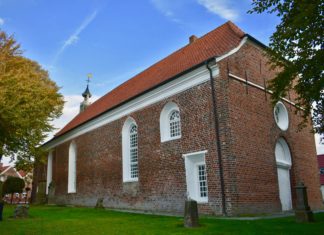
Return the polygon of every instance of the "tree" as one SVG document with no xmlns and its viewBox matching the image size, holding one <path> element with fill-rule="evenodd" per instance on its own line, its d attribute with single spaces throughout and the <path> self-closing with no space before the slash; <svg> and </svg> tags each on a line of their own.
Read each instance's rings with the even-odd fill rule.
<svg viewBox="0 0 324 235">
<path fill-rule="evenodd" d="M 32 166 L 32 159 L 37 157 L 43 154 L 40 145 L 44 140 L 49 132 L 54 129 L 50 122 L 61 115 L 64 101 L 55 82 L 51 81 L 47 72 L 36 62 L 22 56 L 22 52 L 18 43 L 14 40 L 13 36 L 9 36 L 4 32 L 0 31 L 0 161 L 2 156 L 17 157 L 16 168 L 29 171 Z"/>
<path fill-rule="evenodd" d="M 8 177 L 4 183 L 3 186 L 3 193 L 6 194 L 11 194 L 11 203 L 12 205 L 13 198 L 13 194 L 16 193 L 22 193 L 25 186 L 25 184 L 24 180 L 18 177 Z"/>
<path fill-rule="evenodd" d="M 311 113 L 315 132 L 320 134 L 324 134 L 324 41 L 324 32 L 323 28 L 324 22 L 324 0 L 253 0 L 252 9 L 248 13 L 264 13 L 262 12 L 274 13 L 281 18 L 281 23 L 277 25 L 276 30 L 271 37 L 269 47 L 267 53 L 273 66 L 278 66 L 282 68 L 281 72 L 271 81 L 269 88 L 273 91 L 272 98 L 274 104 L 282 97 L 285 97 L 290 89 L 294 90 L 297 95 L 297 106 L 302 107 L 303 118 L 303 122 L 301 122 L 300 127 L 304 127 L 309 120 Z"/>
</svg>

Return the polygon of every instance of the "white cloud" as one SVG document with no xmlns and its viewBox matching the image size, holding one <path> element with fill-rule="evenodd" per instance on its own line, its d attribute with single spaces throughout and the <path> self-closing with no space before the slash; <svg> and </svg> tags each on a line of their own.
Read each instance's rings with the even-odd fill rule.
<svg viewBox="0 0 324 235">
<path fill-rule="evenodd" d="M 198 0 L 198 3 L 203 6 L 210 12 L 219 16 L 227 20 L 231 20 L 234 21 L 238 19 L 239 18 L 239 14 L 237 10 L 232 7 L 231 5 L 233 5 L 231 0 Z"/>
<path fill-rule="evenodd" d="M 181 4 L 181 1 L 171 0 L 151 0 L 151 2 L 156 9 L 160 11 L 163 15 L 172 21 L 176 23 L 182 24 L 182 21 L 178 18 L 177 18 L 175 13 L 174 10 L 177 6 L 177 5 Z"/>
<path fill-rule="evenodd" d="M 79 36 L 82 32 L 82 31 L 86 29 L 86 28 L 95 18 L 97 14 L 97 10 L 90 14 L 92 15 L 87 16 L 81 24 L 75 31 L 72 35 L 69 36 L 67 40 L 65 40 L 63 44 L 56 54 L 54 58 L 53 64 L 55 64 L 58 59 L 62 53 L 66 50 L 66 48 L 78 42 L 79 38 Z"/>
<path fill-rule="evenodd" d="M 5 21 L 3 18 L 0 18 L 0 26 L 4 25 Z"/>
</svg>

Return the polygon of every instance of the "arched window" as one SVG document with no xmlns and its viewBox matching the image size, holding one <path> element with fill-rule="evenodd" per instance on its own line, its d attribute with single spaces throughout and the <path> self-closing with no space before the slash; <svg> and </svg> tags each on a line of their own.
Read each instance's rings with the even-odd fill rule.
<svg viewBox="0 0 324 235">
<path fill-rule="evenodd" d="M 48 156 L 47 167 L 47 177 L 46 190 L 46 194 L 48 194 L 48 189 L 49 185 L 52 181 L 52 176 L 53 160 L 53 156 L 52 151 L 50 151 Z"/>
<path fill-rule="evenodd" d="M 290 182 L 290 169 L 292 165 L 291 154 L 287 143 L 284 138 L 279 138 L 276 144 L 275 149 L 275 155 L 277 167 L 278 180 L 279 192 L 279 196 L 283 211 L 288 211 L 292 209 L 291 183 Z"/>
<path fill-rule="evenodd" d="M 76 145 L 74 141 L 72 141 L 69 147 L 69 152 L 68 171 L 68 193 L 75 193 L 76 191 L 76 165 L 77 149 Z"/>
<path fill-rule="evenodd" d="M 161 112 L 160 117 L 160 124 L 161 142 L 163 142 L 175 139 L 181 138 L 181 123 L 180 112 L 179 108 L 175 103 L 171 102 L 168 102 L 164 107 Z"/>
<path fill-rule="evenodd" d="M 138 132 L 137 125 L 134 119 L 130 118 L 128 118 L 125 122 L 123 127 L 122 134 L 123 165 L 123 181 L 125 182 L 134 181 L 138 181 L 139 172 L 138 169 Z"/>
<path fill-rule="evenodd" d="M 138 141 L 137 126 L 134 124 L 133 123 L 130 129 L 130 172 L 131 178 L 138 178 Z"/>
</svg>

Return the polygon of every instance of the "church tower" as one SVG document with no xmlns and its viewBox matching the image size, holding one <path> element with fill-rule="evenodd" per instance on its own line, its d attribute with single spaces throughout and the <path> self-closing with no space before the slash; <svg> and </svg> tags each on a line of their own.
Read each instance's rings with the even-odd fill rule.
<svg viewBox="0 0 324 235">
<path fill-rule="evenodd" d="M 84 98 L 85 99 L 81 102 L 80 107 L 80 113 L 84 111 L 87 107 L 91 105 L 91 103 L 89 99 L 90 99 L 92 95 L 91 94 L 89 89 L 89 85 L 91 74 L 88 74 L 87 85 L 86 89 L 82 94 L 82 95 Z"/>
</svg>

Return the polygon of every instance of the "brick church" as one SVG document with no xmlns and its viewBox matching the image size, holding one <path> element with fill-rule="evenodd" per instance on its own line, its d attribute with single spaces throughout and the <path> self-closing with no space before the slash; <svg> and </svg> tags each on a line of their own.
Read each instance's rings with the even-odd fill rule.
<svg viewBox="0 0 324 235">
<path fill-rule="evenodd" d="M 200 213 L 216 215 L 235 215 L 245 213 L 268 213 L 293 210 L 296 200 L 294 186 L 302 180 L 308 188 L 309 203 L 312 209 L 318 209 L 322 207 L 317 161 L 313 134 L 309 132 L 311 125 L 297 133 L 297 126 L 302 119 L 295 105 L 295 94 L 291 92 L 273 107 L 270 99 L 271 91 L 267 89 L 268 81 L 275 77 L 276 71 L 271 70 L 264 55 L 264 45 L 231 22 L 227 22 L 214 30 L 201 37 L 191 36 L 188 44 L 122 84 L 90 105 L 89 99 L 91 95 L 88 86 L 83 95 L 85 99 L 81 105 L 79 114 L 44 145 L 49 151 L 47 170 L 47 185 L 53 182 L 54 203 L 94 206 L 99 198 L 103 198 L 103 205 L 108 208 L 173 213 L 183 213 L 185 199 L 190 198 L 197 201 Z"/>
</svg>

